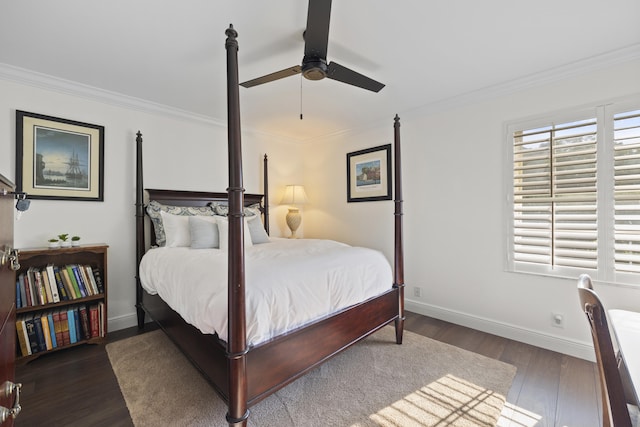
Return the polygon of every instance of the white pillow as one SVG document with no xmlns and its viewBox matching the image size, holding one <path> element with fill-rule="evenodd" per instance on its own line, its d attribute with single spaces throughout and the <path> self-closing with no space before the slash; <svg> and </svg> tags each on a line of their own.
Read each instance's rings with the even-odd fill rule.
<svg viewBox="0 0 640 427">
<path fill-rule="evenodd" d="M 219 245 L 221 250 L 228 250 L 228 221 L 227 217 L 215 216 L 218 225 L 219 239 Z M 253 245 L 247 221 L 244 221 L 244 244 L 245 248 L 253 246 Z"/>
<path fill-rule="evenodd" d="M 266 232 L 260 216 L 256 214 L 255 216 L 245 217 L 245 224 L 248 224 L 248 226 L 252 242 L 255 246 L 255 244 L 269 243 L 270 241 L 268 234 Z"/>
<path fill-rule="evenodd" d="M 166 241 L 165 246 L 170 247 L 186 247 L 190 246 L 190 233 L 188 216 L 175 215 L 162 211 L 160 212 L 166 237 Z"/>
<path fill-rule="evenodd" d="M 192 249 L 198 249 L 219 248 L 219 235 L 217 222 L 214 217 L 189 216 L 189 223 L 191 244 L 190 245 Z"/>
</svg>

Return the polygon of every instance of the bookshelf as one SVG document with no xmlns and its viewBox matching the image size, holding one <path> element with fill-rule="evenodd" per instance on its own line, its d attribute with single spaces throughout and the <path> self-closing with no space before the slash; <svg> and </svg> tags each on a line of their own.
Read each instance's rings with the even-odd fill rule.
<svg viewBox="0 0 640 427">
<path fill-rule="evenodd" d="M 107 332 L 107 256 L 108 246 L 104 244 L 91 244 L 67 248 L 28 248 L 19 250 L 20 267 L 16 274 L 16 361 L 25 362 L 46 353 L 87 343 L 96 343 L 103 342 Z"/>
</svg>

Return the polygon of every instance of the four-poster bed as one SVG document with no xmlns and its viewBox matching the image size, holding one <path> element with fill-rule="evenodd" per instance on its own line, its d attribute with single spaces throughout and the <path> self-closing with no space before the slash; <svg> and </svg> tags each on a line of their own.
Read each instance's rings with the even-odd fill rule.
<svg viewBox="0 0 640 427">
<path fill-rule="evenodd" d="M 247 317 L 245 289 L 245 207 L 258 206 L 268 232 L 267 158 L 264 159 L 264 194 L 245 194 L 243 189 L 237 63 L 237 34 L 232 26 L 226 31 L 227 69 L 229 184 L 226 193 L 144 189 L 142 167 L 142 136 L 139 131 L 137 136 L 136 211 L 136 303 L 138 318 L 138 326 L 143 328 L 146 313 L 160 326 L 228 404 L 227 420 L 230 426 L 246 426 L 249 413 L 248 408 L 345 349 L 388 324 L 395 323 L 396 343 L 402 344 L 404 313 L 404 280 L 402 228 L 402 201 L 400 157 L 399 118 L 394 118 L 395 206 L 395 242 L 392 281 L 384 291 L 255 345 L 247 341 Z M 225 341 L 214 333 L 206 333 L 188 323 L 159 296 L 148 293 L 142 286 L 140 265 L 148 246 L 146 235 L 145 192 L 149 201 L 171 206 L 204 208 L 213 204 L 228 205 L 227 335 Z M 148 239 L 152 246 L 157 242 L 153 229 Z"/>
</svg>

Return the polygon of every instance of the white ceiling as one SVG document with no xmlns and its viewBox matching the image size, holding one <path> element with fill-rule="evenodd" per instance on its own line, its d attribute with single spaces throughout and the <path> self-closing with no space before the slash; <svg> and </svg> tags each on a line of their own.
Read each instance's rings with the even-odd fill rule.
<svg viewBox="0 0 640 427">
<path fill-rule="evenodd" d="M 297 142 L 343 131 L 362 128 L 403 113 L 551 71 L 623 55 L 640 56 L 640 0 L 400 0 L 333 0 L 327 58 L 387 84 L 378 94 L 327 79 L 314 82 L 295 76 L 249 89 L 241 88 L 242 126 Z M 0 63 L 179 109 L 225 123 L 226 119 L 225 29 L 232 23 L 238 32 L 240 82 L 299 64 L 303 55 L 307 0 L 242 1 L 188 0 L 3 0 L 0 6 Z M 304 120 L 298 119 L 302 108 Z"/>
</svg>

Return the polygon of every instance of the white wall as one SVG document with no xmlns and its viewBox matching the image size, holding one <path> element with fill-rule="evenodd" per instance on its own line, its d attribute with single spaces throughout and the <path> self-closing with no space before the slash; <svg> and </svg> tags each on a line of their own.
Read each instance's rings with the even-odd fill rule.
<svg viewBox="0 0 640 427">
<path fill-rule="evenodd" d="M 61 233 L 81 236 L 84 243 L 104 242 L 109 245 L 108 264 L 108 317 L 110 330 L 133 326 L 135 321 L 135 134 L 139 129 L 143 133 L 145 152 L 144 174 L 145 186 L 151 188 L 184 189 L 206 191 L 226 191 L 228 183 L 227 166 L 227 128 L 210 121 L 183 117 L 179 114 L 156 112 L 158 106 L 127 108 L 93 97 L 67 94 L 12 81 L 0 80 L 0 173 L 15 182 L 15 109 L 105 126 L 105 145 L 104 202 L 33 200 L 30 208 L 15 224 L 15 246 L 19 248 L 46 246 L 47 239 Z M 285 233 L 284 217 L 286 208 L 277 206 L 281 190 L 288 182 L 301 181 L 300 146 L 244 131 L 242 136 L 244 168 L 244 186 L 247 192 L 262 192 L 262 158 L 266 151 L 270 157 L 271 235 L 279 236 Z"/>
<path fill-rule="evenodd" d="M 305 237 L 325 237 L 379 249 L 393 260 L 393 202 L 346 203 L 346 153 L 393 142 L 393 115 L 400 113 L 404 180 L 405 278 L 408 309 L 580 357 L 592 358 L 590 336 L 578 304 L 574 281 L 504 272 L 503 169 L 503 125 L 508 121 L 640 92 L 640 60 L 622 65 L 467 106 L 434 112 L 430 110 L 399 112 L 390 107 L 389 120 L 362 131 L 343 134 L 302 146 L 243 131 L 245 189 L 249 192 L 260 192 L 262 155 L 266 150 L 270 158 L 271 227 L 273 236 L 288 235 L 284 221 L 286 206 L 277 206 L 285 184 L 304 183 L 310 202 L 302 211 Z M 106 242 L 109 246 L 109 326 L 111 330 L 135 325 L 134 152 L 135 131 L 142 130 L 145 141 L 145 183 L 147 187 L 223 191 L 227 184 L 226 129 L 216 123 L 157 112 L 152 108 L 129 108 L 83 96 L 73 95 L 0 79 L 0 173 L 15 180 L 15 109 L 23 110 L 105 126 L 105 202 L 33 201 L 30 210 L 16 223 L 15 240 L 17 247 L 42 246 L 50 236 L 64 232 L 81 235 L 85 242 Z M 595 284 L 608 307 L 640 309 L 640 288 Z M 561 329 L 551 327 L 550 312 L 564 312 L 566 327 Z M 414 286 L 422 287 L 422 298 L 413 297 Z"/>
<path fill-rule="evenodd" d="M 504 122 L 626 95 L 640 94 L 640 60 L 506 95 L 465 107 L 451 108 L 435 113 L 425 110 L 400 113 L 404 185 L 405 275 L 407 308 L 418 312 L 584 358 L 593 358 L 588 326 L 579 307 L 575 281 L 504 272 L 505 221 L 503 215 L 505 192 L 503 184 L 504 150 L 512 148 L 503 139 Z M 393 202 L 346 203 L 345 153 L 393 142 L 393 111 L 390 105 L 389 120 L 364 131 L 336 136 L 305 147 L 305 183 L 311 204 L 305 207 L 306 233 L 308 237 L 324 236 L 381 249 L 392 261 L 393 241 Z M 640 288 L 595 284 L 606 306 L 640 310 Z M 551 311 L 565 314 L 565 329 L 551 327 Z M 422 288 L 422 298 L 413 297 L 415 286 Z"/>
</svg>

